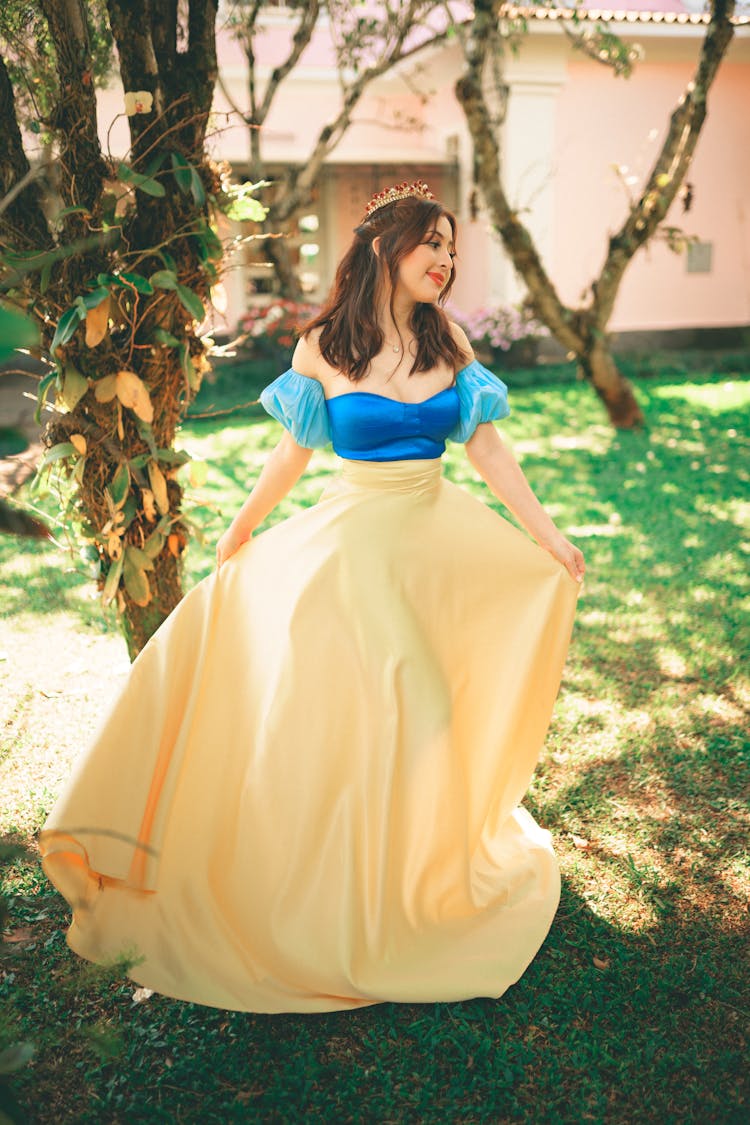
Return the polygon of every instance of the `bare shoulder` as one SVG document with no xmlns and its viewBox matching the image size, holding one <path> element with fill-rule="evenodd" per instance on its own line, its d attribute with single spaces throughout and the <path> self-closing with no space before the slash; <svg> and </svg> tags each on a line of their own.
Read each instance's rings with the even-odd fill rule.
<svg viewBox="0 0 750 1125">
<path fill-rule="evenodd" d="M 469 363 L 475 358 L 472 346 L 463 329 L 453 321 L 449 321 L 452 334 L 455 342 L 458 346 L 465 357 L 464 363 Z"/>
<path fill-rule="evenodd" d="M 301 336 L 295 348 L 292 359 L 292 367 L 301 375 L 321 381 L 322 367 L 325 362 L 320 352 L 318 344 L 320 329 L 315 328 L 305 336 Z"/>
</svg>

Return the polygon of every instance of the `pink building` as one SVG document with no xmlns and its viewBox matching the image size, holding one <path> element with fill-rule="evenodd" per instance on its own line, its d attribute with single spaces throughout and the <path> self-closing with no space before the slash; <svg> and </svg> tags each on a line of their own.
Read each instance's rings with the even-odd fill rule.
<svg viewBox="0 0 750 1125">
<path fill-rule="evenodd" d="M 507 191 L 533 232 L 551 277 L 565 302 L 578 303 L 601 266 L 608 236 L 625 218 L 629 194 L 637 194 L 665 133 L 671 112 L 694 72 L 707 20 L 700 0 L 627 0 L 618 11 L 590 11 L 593 21 L 607 20 L 612 30 L 644 51 L 631 79 L 624 79 L 572 49 L 562 29 L 571 11 L 529 8 L 529 31 L 516 58 L 509 54 L 504 68 L 509 91 L 507 120 L 501 135 Z M 524 291 L 473 196 L 471 144 L 452 88 L 462 68 L 459 44 L 448 42 L 423 51 L 373 83 L 355 111 L 354 122 L 326 164 L 314 206 L 303 216 L 295 239 L 304 284 L 311 301 L 322 298 L 366 200 L 375 190 L 402 179 L 423 178 L 456 212 L 460 225 L 460 270 L 453 300 L 465 313 L 486 305 L 517 303 Z M 677 199 L 667 220 L 700 240 L 678 255 L 659 240 L 638 253 L 625 278 L 610 327 L 618 331 L 750 326 L 750 33 L 740 26 L 710 94 L 708 115 L 689 176 L 692 204 L 686 213 Z M 282 85 L 261 141 L 269 169 L 305 160 L 322 125 L 335 115 L 340 96 L 328 26 L 322 22 L 300 63 Z M 228 325 L 231 329 L 248 304 L 268 301 L 272 286 L 267 268 L 243 253 L 227 275 Z M 216 98 L 215 156 L 230 160 L 241 174 L 247 168 L 249 137 L 220 90 Z M 285 54 L 297 18 L 281 7 L 268 16 L 258 52 L 261 82 Z M 224 31 L 220 48 L 222 83 L 236 105 L 247 106 L 245 61 L 237 43 Z"/>
</svg>

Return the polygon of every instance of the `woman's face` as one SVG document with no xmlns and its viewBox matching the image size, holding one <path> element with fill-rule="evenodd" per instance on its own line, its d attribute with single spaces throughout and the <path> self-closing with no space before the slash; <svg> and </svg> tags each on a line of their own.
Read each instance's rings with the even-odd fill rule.
<svg viewBox="0 0 750 1125">
<path fill-rule="evenodd" d="M 436 223 L 424 233 L 419 245 L 409 252 L 399 263 L 396 296 L 418 303 L 435 303 L 450 277 L 454 252 L 453 232 L 449 220 L 444 216 L 440 216 Z"/>
</svg>

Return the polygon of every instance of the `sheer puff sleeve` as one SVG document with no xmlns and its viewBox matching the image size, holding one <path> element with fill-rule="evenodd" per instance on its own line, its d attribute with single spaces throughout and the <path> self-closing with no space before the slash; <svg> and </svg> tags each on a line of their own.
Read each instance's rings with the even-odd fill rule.
<svg viewBox="0 0 750 1125">
<path fill-rule="evenodd" d="M 265 388 L 260 395 L 260 401 L 265 410 L 284 425 L 298 444 L 305 448 L 322 448 L 331 442 L 331 435 L 324 393 L 321 385 L 316 379 L 301 375 L 291 367 Z"/>
<path fill-rule="evenodd" d="M 491 372 L 475 359 L 466 367 L 459 371 L 456 377 L 456 387 L 460 402 L 459 422 L 448 435 L 448 440 L 458 443 L 469 441 L 479 423 L 505 418 L 510 413 L 506 385 Z"/>
</svg>

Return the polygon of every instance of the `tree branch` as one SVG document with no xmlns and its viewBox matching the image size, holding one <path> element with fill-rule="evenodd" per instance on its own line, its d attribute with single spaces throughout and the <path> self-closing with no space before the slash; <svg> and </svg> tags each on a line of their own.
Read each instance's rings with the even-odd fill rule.
<svg viewBox="0 0 750 1125">
<path fill-rule="evenodd" d="M 309 43 L 319 15 L 319 0 L 310 0 L 303 6 L 302 16 L 295 32 L 290 52 L 286 60 L 272 72 L 265 90 L 263 100 L 259 110 L 254 110 L 254 122 L 259 125 L 264 122 L 270 109 L 275 92 L 280 84 L 297 63 L 302 53 Z"/>
<path fill-rule="evenodd" d="M 608 255 L 598 280 L 593 287 L 596 305 L 596 319 L 599 324 L 607 323 L 612 311 L 621 279 L 629 262 L 637 250 L 650 239 L 666 215 L 681 185 L 691 161 L 707 110 L 707 94 L 734 35 L 733 17 L 736 0 L 712 0 L 712 19 L 703 42 L 695 74 L 672 113 L 669 128 L 660 152 L 656 158 L 640 198 L 634 205 L 621 229 L 610 238 Z"/>
<path fill-rule="evenodd" d="M 579 353 L 582 347 L 582 341 L 572 322 L 572 314 L 562 303 L 544 268 L 532 238 L 511 207 L 503 188 L 500 175 L 500 155 L 496 129 L 491 121 L 483 90 L 483 73 L 498 17 L 498 0 L 475 0 L 475 19 L 464 46 L 467 68 L 456 84 L 456 96 L 463 109 L 473 142 L 478 183 L 495 227 L 510 255 L 516 269 L 523 277 L 532 293 L 535 309 L 564 347 Z"/>
<path fill-rule="evenodd" d="M 311 153 L 300 172 L 290 177 L 288 190 L 279 204 L 272 208 L 272 218 L 277 222 L 284 222 L 310 199 L 312 189 L 319 175 L 326 157 L 333 151 L 350 124 L 353 111 L 368 85 L 395 64 L 444 39 L 448 29 L 435 33 L 432 37 L 404 52 L 404 44 L 413 27 L 415 13 L 424 6 L 422 0 L 411 0 L 395 30 L 394 37 L 390 45 L 380 56 L 380 61 L 368 67 L 345 89 L 344 102 L 338 115 L 333 121 L 322 128 Z"/>
</svg>

